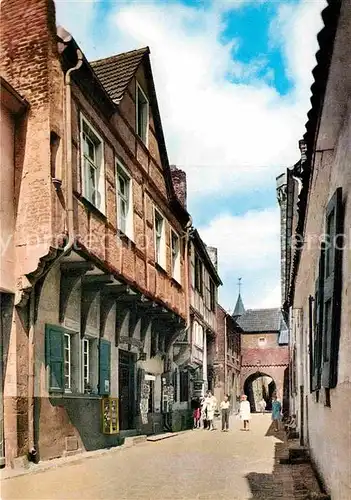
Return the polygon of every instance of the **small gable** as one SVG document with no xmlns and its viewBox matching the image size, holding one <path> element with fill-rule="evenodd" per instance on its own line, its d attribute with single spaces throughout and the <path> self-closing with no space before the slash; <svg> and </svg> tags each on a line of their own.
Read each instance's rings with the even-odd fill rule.
<svg viewBox="0 0 351 500">
<path fill-rule="evenodd" d="M 139 139 L 136 143 L 135 155 L 140 164 L 148 173 L 154 183 L 165 197 L 174 197 L 171 175 L 158 106 L 149 57 L 149 48 L 147 47 L 92 62 L 91 66 L 111 98 L 118 106 L 122 118 Z"/>
</svg>

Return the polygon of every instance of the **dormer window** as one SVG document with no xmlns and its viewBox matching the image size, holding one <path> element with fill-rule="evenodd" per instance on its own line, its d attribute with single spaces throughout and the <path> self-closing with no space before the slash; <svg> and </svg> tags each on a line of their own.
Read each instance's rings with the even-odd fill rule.
<svg viewBox="0 0 351 500">
<path fill-rule="evenodd" d="M 136 91 L 136 130 L 137 134 L 141 139 L 147 147 L 148 137 L 148 133 L 147 135 L 148 130 L 149 104 L 148 100 L 145 94 L 137 82 Z"/>
</svg>

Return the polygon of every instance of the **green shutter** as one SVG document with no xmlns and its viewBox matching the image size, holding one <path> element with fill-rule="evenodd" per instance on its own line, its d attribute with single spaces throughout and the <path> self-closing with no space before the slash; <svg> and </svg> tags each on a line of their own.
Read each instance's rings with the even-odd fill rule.
<svg viewBox="0 0 351 500">
<path fill-rule="evenodd" d="M 324 286 L 324 262 L 325 256 L 324 247 L 324 243 L 322 243 L 319 265 L 319 274 L 315 286 L 314 320 L 314 335 L 313 358 L 312 390 L 313 391 L 320 389 L 321 385 L 322 354 L 323 328 L 323 308 Z"/>
<path fill-rule="evenodd" d="M 111 347 L 111 343 L 104 339 L 100 339 L 99 350 L 99 395 L 110 395 L 110 369 Z"/>
<path fill-rule="evenodd" d="M 338 351 L 339 347 L 340 323 L 341 301 L 341 257 L 340 240 L 338 249 L 334 243 L 337 237 L 343 234 L 342 211 L 342 188 L 338 188 L 335 192 L 328 205 L 326 213 L 326 233 L 328 236 L 327 246 L 325 250 L 324 286 L 323 309 L 323 356 L 322 385 L 326 388 L 332 388 L 336 386 L 337 380 Z"/>
<path fill-rule="evenodd" d="M 49 368 L 49 392 L 64 392 L 64 331 L 61 327 L 50 325 L 46 325 L 45 334 L 46 358 L 46 364 Z"/>
</svg>

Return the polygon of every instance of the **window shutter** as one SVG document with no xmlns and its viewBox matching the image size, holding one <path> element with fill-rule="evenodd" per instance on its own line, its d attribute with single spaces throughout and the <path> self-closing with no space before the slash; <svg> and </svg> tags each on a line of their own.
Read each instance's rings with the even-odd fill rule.
<svg viewBox="0 0 351 500">
<path fill-rule="evenodd" d="M 326 388 L 332 388 L 336 386 L 340 327 L 341 297 L 341 252 L 339 239 L 343 232 L 342 213 L 342 188 L 338 188 L 329 202 L 327 207 L 326 216 L 326 232 L 330 241 L 326 241 L 325 258 L 324 281 L 323 314 L 323 356 L 322 385 Z"/>
<path fill-rule="evenodd" d="M 46 325 L 45 335 L 46 365 L 49 366 L 49 392 L 64 392 L 64 330 L 60 327 L 50 325 Z"/>
<path fill-rule="evenodd" d="M 316 281 L 315 288 L 314 321 L 313 319 L 314 327 L 314 335 L 313 358 L 312 388 L 312 392 L 320 389 L 321 385 L 322 351 L 323 329 L 323 312 L 324 278 L 324 261 L 325 257 L 324 248 L 324 243 L 322 243 L 319 265 L 319 273 Z"/>
<path fill-rule="evenodd" d="M 110 395 L 110 369 L 111 347 L 111 343 L 104 339 L 100 339 L 99 352 L 99 395 Z"/>
</svg>

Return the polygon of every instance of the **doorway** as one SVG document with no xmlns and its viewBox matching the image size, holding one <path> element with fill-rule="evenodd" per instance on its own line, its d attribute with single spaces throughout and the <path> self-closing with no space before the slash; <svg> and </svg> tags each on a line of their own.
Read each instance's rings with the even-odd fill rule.
<svg viewBox="0 0 351 500">
<path fill-rule="evenodd" d="M 125 351 L 119 350 L 119 418 L 120 430 L 134 429 L 135 411 L 135 354 Z"/>
</svg>

